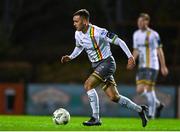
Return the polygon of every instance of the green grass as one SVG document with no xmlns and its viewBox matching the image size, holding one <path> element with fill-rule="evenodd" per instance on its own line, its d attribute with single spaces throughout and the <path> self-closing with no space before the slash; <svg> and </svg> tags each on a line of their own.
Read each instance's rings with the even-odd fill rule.
<svg viewBox="0 0 180 132">
<path fill-rule="evenodd" d="M 146 130 L 150 131 L 157 130 L 179 130 L 180 132 L 180 120 L 176 119 L 158 119 L 149 121 L 147 127 L 143 128 L 141 125 L 141 120 L 137 118 L 102 118 L 102 122 L 103 122 L 102 126 L 95 126 L 91 127 L 83 126 L 82 123 L 83 121 L 88 119 L 88 117 L 71 117 L 71 121 L 66 125 L 55 125 L 52 121 L 51 117 L 49 116 L 6 116 L 2 115 L 4 116 L 0 116 L 0 129 L 1 131 L 6 130 L 14 130 L 18 131 L 22 130 L 26 131 L 30 130 L 35 131 L 37 130 L 42 131 L 67 131 L 73 131 L 71 130 L 78 131 L 93 131 L 97 130 L 99 131 L 103 130 L 110 131 L 116 130 L 117 131 L 130 130 L 128 131 L 135 130 L 141 130 L 146 131 Z"/>
</svg>

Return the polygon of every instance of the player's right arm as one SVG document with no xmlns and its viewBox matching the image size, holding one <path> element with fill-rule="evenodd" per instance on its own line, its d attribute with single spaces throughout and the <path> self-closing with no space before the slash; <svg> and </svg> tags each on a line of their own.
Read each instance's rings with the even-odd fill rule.
<svg viewBox="0 0 180 132">
<path fill-rule="evenodd" d="M 61 63 L 64 63 L 70 61 L 75 58 L 83 51 L 83 47 L 79 46 L 80 47 L 76 46 L 74 49 L 74 51 L 70 54 L 72 55 L 66 55 L 61 58 Z"/>
<path fill-rule="evenodd" d="M 66 55 L 61 58 L 61 63 L 64 63 L 70 61 L 80 55 L 80 54 L 83 50 L 84 49 L 80 44 L 79 39 L 77 33 L 77 31 L 75 34 L 76 46 L 71 54 L 72 55 Z"/>
</svg>

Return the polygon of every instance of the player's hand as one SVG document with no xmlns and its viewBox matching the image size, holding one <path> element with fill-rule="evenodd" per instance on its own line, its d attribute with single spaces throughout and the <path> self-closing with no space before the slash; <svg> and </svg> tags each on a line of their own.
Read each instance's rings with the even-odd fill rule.
<svg viewBox="0 0 180 132">
<path fill-rule="evenodd" d="M 136 65 L 135 62 L 134 57 L 130 57 L 128 60 L 127 68 L 128 70 L 132 70 L 135 66 Z"/>
<path fill-rule="evenodd" d="M 61 59 L 61 63 L 65 63 L 66 62 L 71 61 L 71 58 L 67 55 L 63 56 Z"/>
<path fill-rule="evenodd" d="M 161 67 L 161 72 L 163 76 L 167 76 L 169 72 L 167 67 L 166 66 L 162 66 L 164 67 Z"/>
</svg>

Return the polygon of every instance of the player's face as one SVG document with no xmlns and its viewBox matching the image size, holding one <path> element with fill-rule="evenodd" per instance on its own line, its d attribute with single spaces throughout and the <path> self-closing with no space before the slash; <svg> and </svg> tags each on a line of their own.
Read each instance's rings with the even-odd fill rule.
<svg viewBox="0 0 180 132">
<path fill-rule="evenodd" d="M 143 19 L 145 18 L 139 17 L 137 22 L 138 28 L 143 30 L 144 29 L 145 29 L 147 25 L 146 26 L 146 21 Z"/>
<path fill-rule="evenodd" d="M 78 15 L 76 16 L 74 16 L 73 19 L 74 25 L 77 31 L 82 31 L 84 27 L 83 18 Z"/>
<path fill-rule="evenodd" d="M 149 21 L 148 20 L 144 20 L 146 26 L 148 27 L 149 25 Z"/>
</svg>

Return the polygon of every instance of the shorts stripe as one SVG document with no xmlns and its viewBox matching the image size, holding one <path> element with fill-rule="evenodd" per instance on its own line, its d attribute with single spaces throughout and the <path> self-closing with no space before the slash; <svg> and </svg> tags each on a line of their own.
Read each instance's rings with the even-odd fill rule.
<svg viewBox="0 0 180 132">
<path fill-rule="evenodd" d="M 142 84 L 153 85 L 155 85 L 155 82 L 148 80 L 137 80 L 136 82 L 137 86 L 138 84 Z"/>
<path fill-rule="evenodd" d="M 102 81 L 104 82 L 103 78 L 97 73 L 96 72 L 95 70 L 92 74 L 92 75 L 96 77 Z"/>
<path fill-rule="evenodd" d="M 102 85 L 102 90 L 104 90 L 104 91 L 108 88 L 110 84 L 114 86 L 115 87 L 117 87 L 117 85 L 115 81 L 116 80 L 109 80 L 105 82 L 104 85 L 103 87 Z"/>
</svg>

